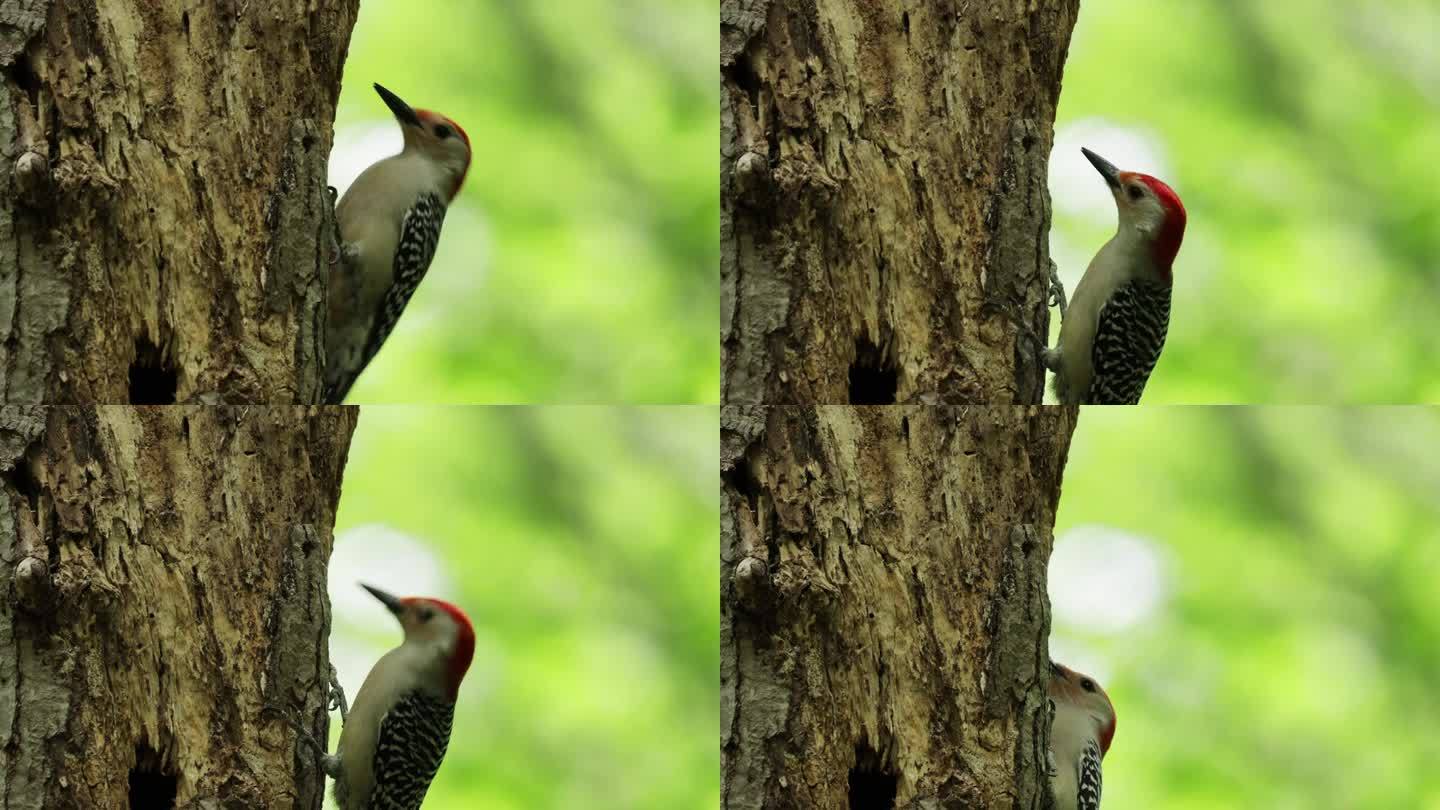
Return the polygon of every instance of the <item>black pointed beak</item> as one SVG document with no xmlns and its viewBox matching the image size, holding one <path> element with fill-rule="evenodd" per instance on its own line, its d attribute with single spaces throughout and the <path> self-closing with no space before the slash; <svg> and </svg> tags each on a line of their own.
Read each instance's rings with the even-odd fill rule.
<svg viewBox="0 0 1440 810">
<path fill-rule="evenodd" d="M 414 110 L 400 98 L 384 87 L 376 83 L 373 87 L 381 97 L 397 119 L 402 125 L 419 126 L 420 122 Z"/>
<path fill-rule="evenodd" d="M 1082 147 L 1081 151 L 1102 176 L 1111 190 L 1118 190 L 1120 185 L 1119 170 L 1111 163 L 1087 148 Z"/>
<path fill-rule="evenodd" d="M 359 583 L 363 588 L 378 600 L 383 603 L 392 614 L 398 616 L 403 609 L 403 605 L 400 599 L 386 592 L 363 583 Z"/>
</svg>

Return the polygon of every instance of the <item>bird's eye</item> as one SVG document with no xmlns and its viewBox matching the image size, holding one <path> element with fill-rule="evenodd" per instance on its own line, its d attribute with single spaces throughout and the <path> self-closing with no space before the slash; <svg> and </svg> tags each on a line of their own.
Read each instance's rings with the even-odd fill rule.
<svg viewBox="0 0 1440 810">
<path fill-rule="evenodd" d="M 454 131 L 448 125 L 440 124 L 435 127 L 434 132 L 437 137 L 441 139 L 450 138 Z"/>
<path fill-rule="evenodd" d="M 1128 187 L 1128 194 L 1132 200 L 1139 200 L 1143 195 L 1143 189 L 1138 185 L 1132 185 Z"/>
<path fill-rule="evenodd" d="M 1090 678 L 1083 678 L 1081 681 L 1081 685 L 1083 689 L 1089 692 L 1095 692 L 1095 684 Z"/>
<path fill-rule="evenodd" d="M 434 616 L 434 611 L 428 608 L 421 610 L 419 615 L 422 622 L 427 622 Z"/>
</svg>

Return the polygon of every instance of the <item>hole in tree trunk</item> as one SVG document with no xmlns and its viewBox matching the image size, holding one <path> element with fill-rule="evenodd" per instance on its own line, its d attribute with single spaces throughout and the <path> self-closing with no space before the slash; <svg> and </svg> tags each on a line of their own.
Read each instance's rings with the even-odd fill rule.
<svg viewBox="0 0 1440 810">
<path fill-rule="evenodd" d="M 752 112 L 758 116 L 762 83 L 748 55 L 743 52 L 736 56 L 731 64 L 722 68 L 724 75 L 746 94 L 752 108 Z"/>
<path fill-rule="evenodd" d="M 898 371 L 878 348 L 866 338 L 857 339 L 855 357 L 849 370 L 849 405 L 886 405 L 895 403 L 898 380 Z"/>
<path fill-rule="evenodd" d="M 16 459 L 12 468 L 0 476 L 16 493 L 24 498 L 33 512 L 38 512 L 39 506 L 38 501 L 41 487 L 35 475 L 31 460 L 26 454 Z"/>
<path fill-rule="evenodd" d="M 177 776 L 167 771 L 159 755 L 144 742 L 136 747 L 136 762 L 129 775 L 129 810 L 171 810 L 175 805 L 177 789 Z"/>
<path fill-rule="evenodd" d="M 856 748 L 856 762 L 849 774 L 849 810 L 890 810 L 894 808 L 899 777 L 886 770 L 878 754 L 863 740 Z"/>
<path fill-rule="evenodd" d="M 758 496 L 762 488 L 751 467 L 748 459 L 741 457 L 735 460 L 731 468 L 721 472 L 722 482 L 728 484 L 740 495 L 753 503 Z"/>
<path fill-rule="evenodd" d="M 6 74 L 26 93 L 32 108 L 37 107 L 41 83 L 28 55 L 23 52 L 16 57 L 13 65 L 6 70 Z"/>
<path fill-rule="evenodd" d="M 176 371 L 168 364 L 161 351 L 145 337 L 137 341 L 135 355 L 129 371 L 129 403 L 139 405 L 167 405 L 175 403 L 178 378 Z"/>
</svg>

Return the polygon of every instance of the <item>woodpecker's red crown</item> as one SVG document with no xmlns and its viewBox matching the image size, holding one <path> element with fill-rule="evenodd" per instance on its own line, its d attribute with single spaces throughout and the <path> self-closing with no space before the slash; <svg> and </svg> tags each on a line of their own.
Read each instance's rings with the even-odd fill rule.
<svg viewBox="0 0 1440 810">
<path fill-rule="evenodd" d="M 464 183 L 471 161 L 471 143 L 466 131 L 450 118 L 430 110 L 413 108 L 393 93 L 377 83 L 373 86 L 401 126 L 407 150 L 416 149 L 444 170 L 449 181 L 449 198 L 453 200 Z"/>
<path fill-rule="evenodd" d="M 1171 187 L 1154 177 L 1143 173 L 1121 171 L 1107 160 L 1087 148 L 1080 150 L 1101 175 L 1111 190 L 1120 213 L 1122 230 L 1129 222 L 1131 227 L 1148 237 L 1151 255 L 1160 274 L 1168 284 L 1172 274 L 1172 265 L 1180 247 L 1186 224 L 1186 212 L 1178 196 Z"/>
<path fill-rule="evenodd" d="M 382 603 L 394 615 L 404 631 L 407 644 L 412 642 L 426 645 L 430 648 L 443 650 L 446 656 L 445 669 L 445 685 L 448 698 L 453 702 L 458 694 L 458 689 L 472 661 L 475 645 L 475 635 L 468 617 L 456 606 L 444 600 L 425 597 L 396 597 L 382 590 L 360 582 L 361 587 Z"/>
<path fill-rule="evenodd" d="M 416 116 L 426 127 L 431 129 L 439 125 L 446 125 L 452 130 L 452 134 L 456 136 L 469 148 L 471 143 L 467 133 L 458 123 L 448 117 L 434 111 L 425 109 L 416 109 Z"/>
<path fill-rule="evenodd" d="M 465 613 L 452 603 L 440 599 L 417 597 L 408 597 L 401 600 L 403 604 L 421 609 L 427 607 L 447 614 L 454 623 L 457 630 L 447 667 L 449 697 L 453 702 L 458 694 L 458 689 L 472 662 L 475 646 L 475 637 L 472 625 Z"/>
<path fill-rule="evenodd" d="M 421 128 L 428 134 L 432 135 L 437 142 L 430 147 L 442 152 L 449 151 L 457 153 L 454 157 L 462 161 L 462 167 L 453 184 L 450 194 L 451 200 L 457 195 L 468 173 L 471 154 L 471 143 L 468 135 L 462 127 L 452 119 L 430 110 L 418 109 L 415 114 L 421 123 Z M 446 143 L 447 139 L 452 139 L 456 143 L 463 144 L 463 155 Z"/>
<path fill-rule="evenodd" d="M 1165 213 L 1164 222 L 1154 236 L 1153 245 L 1153 253 L 1156 263 L 1168 272 L 1173 265 L 1174 260 L 1178 253 L 1187 223 L 1187 213 L 1177 193 L 1166 183 L 1150 175 L 1136 172 L 1121 172 L 1119 176 L 1122 184 L 1133 183 L 1142 184 L 1151 191 Z"/>
</svg>

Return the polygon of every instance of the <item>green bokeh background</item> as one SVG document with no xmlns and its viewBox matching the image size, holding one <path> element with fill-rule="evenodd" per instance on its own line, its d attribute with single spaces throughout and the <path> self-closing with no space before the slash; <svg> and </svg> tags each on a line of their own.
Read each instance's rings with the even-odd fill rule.
<svg viewBox="0 0 1440 810">
<path fill-rule="evenodd" d="M 1117 708 L 1117 734 L 1105 762 L 1104 810 L 1319 810 L 1440 809 L 1440 698 L 1436 698 L 1440 664 L 1440 408 L 1170 407 L 1083 409 L 1064 476 L 1050 577 L 1056 612 L 1051 648 L 1098 674 Z M 1106 588 L 1104 571 L 1125 566 L 1121 556 L 1091 561 L 1100 568 L 1084 573 L 1064 569 L 1084 540 L 1102 530 L 1129 534 L 1148 546 L 1161 561 L 1161 599 L 1136 623 L 1098 633 L 1091 613 L 1064 614 L 1054 597 L 1064 584 L 1091 589 L 1096 611 L 1124 605 L 1148 589 L 1139 578 Z"/>
<path fill-rule="evenodd" d="M 477 655 L 461 691 L 449 752 L 425 802 L 427 810 L 526 810 L 560 808 L 713 810 L 719 803 L 719 754 L 716 742 L 719 592 L 713 566 L 718 542 L 718 410 L 714 407 L 443 407 L 363 406 L 343 480 L 330 578 L 335 614 L 332 655 L 354 653 L 365 668 L 400 639 L 399 629 L 375 603 L 346 608 L 358 578 L 384 588 L 420 569 L 435 568 L 448 585 L 440 595 L 464 608 L 477 628 Z M 435 558 L 390 548 L 365 548 L 361 540 L 377 526 L 411 537 Z M 353 697 L 364 669 L 344 684 Z M 332 736 L 338 738 L 339 716 L 332 717 Z"/>
<path fill-rule="evenodd" d="M 1057 121 L 1057 160 L 1078 159 L 1078 145 L 1065 135 L 1101 121 L 1145 138 L 1163 155 L 1170 181 L 1186 203 L 1190 222 L 1175 269 L 1175 297 L 1168 344 L 1145 393 L 1144 403 L 1440 403 L 1440 328 L 1435 327 L 1440 274 L 1440 2 L 1425 0 L 1083 0 L 1065 70 Z M 1063 274 L 1073 278 L 1114 229 L 1113 214 L 1101 224 L 1062 213 L 1058 205 L 1053 239 Z M 1106 155 L 1126 169 L 1123 154 Z"/>
<path fill-rule="evenodd" d="M 475 154 L 466 184 L 449 212 L 435 262 L 395 331 L 349 395 L 352 403 L 468 402 L 707 403 L 718 402 L 718 178 L 713 160 L 718 148 L 717 13 L 713 0 L 568 0 L 556 3 L 479 0 L 364 0 L 349 52 L 336 123 L 337 152 L 359 132 L 395 125 L 370 85 L 378 81 L 416 107 L 436 110 L 458 121 L 470 136 Z M 398 129 L 390 146 L 371 144 L 369 163 L 399 149 Z"/>
</svg>

